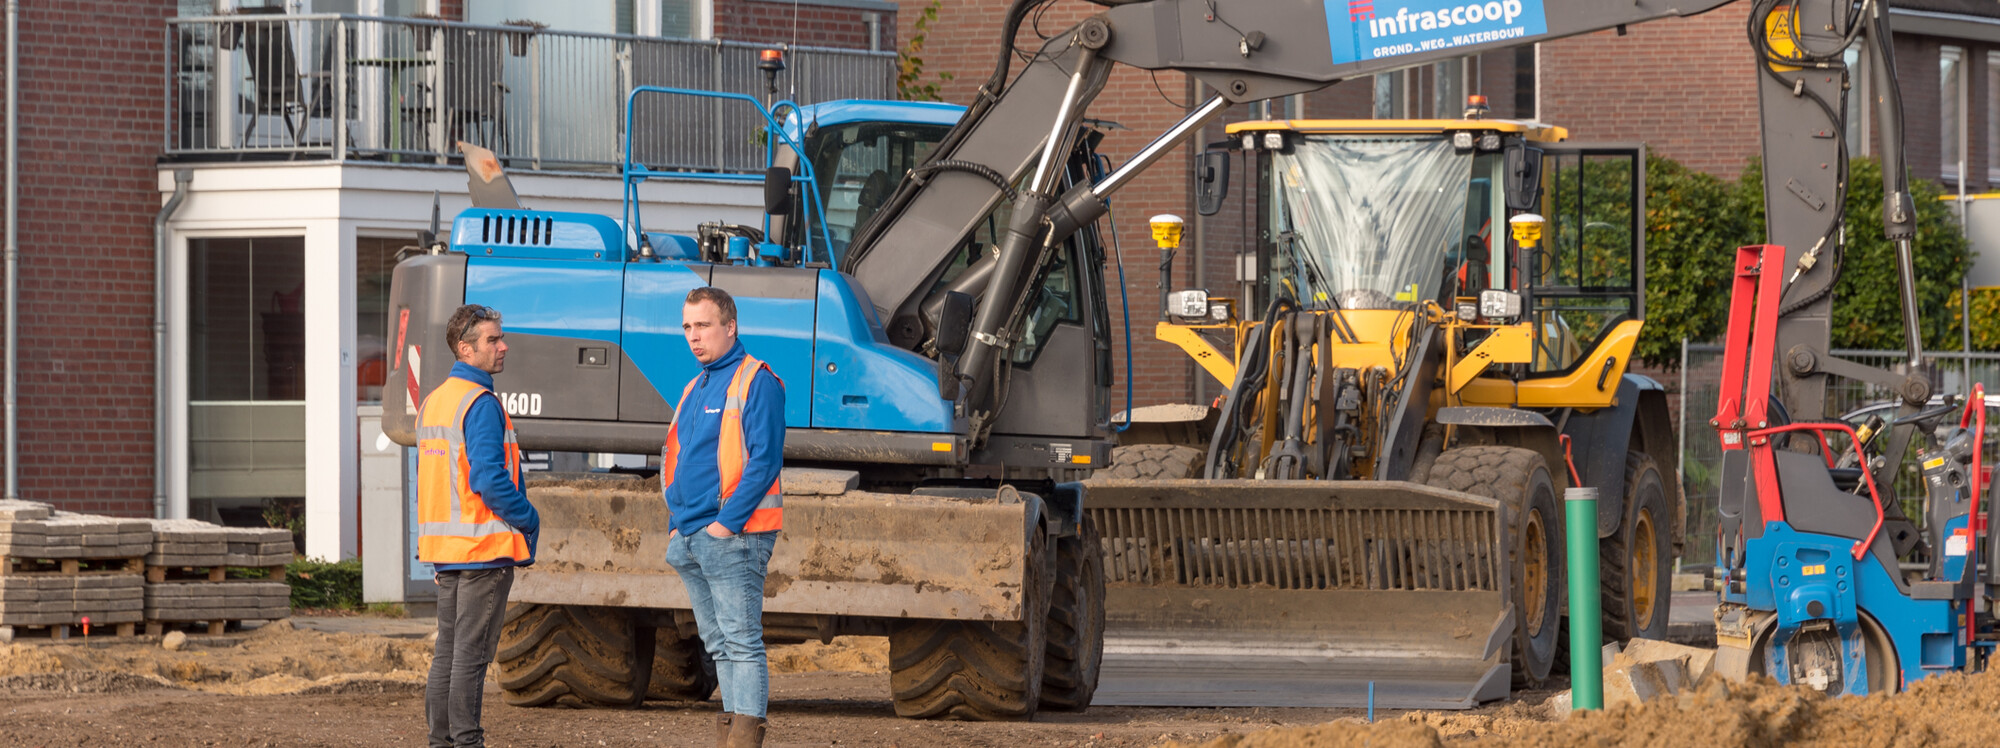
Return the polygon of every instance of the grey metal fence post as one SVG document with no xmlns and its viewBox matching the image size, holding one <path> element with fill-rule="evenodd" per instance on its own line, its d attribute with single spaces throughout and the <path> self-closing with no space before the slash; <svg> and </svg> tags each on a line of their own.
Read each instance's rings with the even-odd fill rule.
<svg viewBox="0 0 2000 748">
<path fill-rule="evenodd" d="M 330 73 L 333 77 L 335 94 L 334 111 L 335 130 L 333 148 L 335 162 L 345 161 L 347 156 L 348 134 L 348 60 L 350 51 L 347 42 L 347 23 L 345 19 L 337 19 L 334 23 L 335 47 L 335 65 Z"/>
</svg>

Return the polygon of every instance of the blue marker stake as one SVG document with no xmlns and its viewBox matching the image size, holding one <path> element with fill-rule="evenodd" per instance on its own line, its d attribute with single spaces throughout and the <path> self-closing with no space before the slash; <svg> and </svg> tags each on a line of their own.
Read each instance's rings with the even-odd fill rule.
<svg viewBox="0 0 2000 748">
<path fill-rule="evenodd" d="M 1369 681 L 1367 722 L 1371 723 L 1375 721 L 1375 682 Z"/>
</svg>

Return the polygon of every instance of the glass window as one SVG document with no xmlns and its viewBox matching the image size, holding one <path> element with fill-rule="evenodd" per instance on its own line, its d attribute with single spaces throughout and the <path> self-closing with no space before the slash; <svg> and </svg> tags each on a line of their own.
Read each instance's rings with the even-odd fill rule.
<svg viewBox="0 0 2000 748">
<path fill-rule="evenodd" d="M 920 164 L 949 132 L 950 126 L 879 122 L 867 122 L 822 129 L 806 143 L 835 254 L 842 256 L 855 231 L 869 220 L 885 204 L 906 173 Z M 804 206 L 796 203 L 789 226 L 798 227 Z M 799 235 L 795 232 L 787 243 L 791 246 L 801 246 Z M 806 226 L 816 237 L 818 225 Z"/>
<path fill-rule="evenodd" d="M 1082 323 L 1082 295 L 1077 286 L 1077 274 L 1073 257 L 1077 242 L 1069 241 L 1063 248 L 1056 251 L 1029 313 L 1029 318 L 1022 332 L 1022 340 L 1012 348 L 1011 359 L 1018 366 L 1032 363 L 1059 323 Z"/>
<path fill-rule="evenodd" d="M 700 18 L 701 0 L 660 0 L 660 23 L 658 35 L 662 37 L 694 39 L 701 38 Z"/>
<path fill-rule="evenodd" d="M 1289 291 L 1305 308 L 1406 309 L 1437 295 L 1448 257 L 1456 256 L 1463 245 L 1473 152 L 1458 150 L 1444 137 L 1309 136 L 1294 142 L 1290 153 L 1272 152 L 1269 235 L 1278 243 L 1269 269 L 1271 288 Z"/>
<path fill-rule="evenodd" d="M 1566 370 L 1595 348 L 1598 340 L 1618 323 L 1636 316 L 1638 279 L 1636 275 L 1639 240 L 1637 177 L 1637 155 L 1631 152 L 1580 152 L 1553 153 L 1544 160 L 1545 227 L 1543 244 L 1532 253 L 1533 308 L 1537 325 L 1533 370 L 1540 372 Z"/>
<path fill-rule="evenodd" d="M 1945 179 L 1955 179 L 1958 175 L 1961 156 L 1959 147 L 1964 114 L 1959 108 L 1961 97 L 1961 69 L 1964 52 L 1962 48 L 1947 45 L 1940 48 L 1940 137 L 1941 173 Z"/>
<path fill-rule="evenodd" d="M 296 502 L 304 493 L 304 359 L 305 341 L 303 239 L 299 237 L 192 239 L 188 249 L 189 378 L 188 437 L 190 511 L 195 514 L 239 524 L 255 524 L 269 502 Z"/>
<path fill-rule="evenodd" d="M 389 314 L 389 294 L 392 275 L 398 253 L 414 243 L 408 239 L 361 237 L 356 239 L 356 317 L 357 401 L 362 404 L 375 404 L 380 402 L 389 362 L 390 346 L 394 345 L 396 330 Z"/>
<path fill-rule="evenodd" d="M 199 239 L 189 242 L 190 398 L 197 401 L 300 401 L 304 399 L 304 316 L 303 239 L 299 237 Z"/>
<path fill-rule="evenodd" d="M 1988 161 L 1988 183 L 2000 182 L 2000 52 L 1988 51 L 1986 58 L 1986 102 L 1987 114 L 1985 124 L 1985 138 Z"/>
<path fill-rule="evenodd" d="M 1374 119 L 1395 119 L 1408 117 L 1407 110 L 1407 98 L 1404 85 L 1405 70 L 1374 75 Z"/>
<path fill-rule="evenodd" d="M 1514 51 L 1514 117 L 1524 119 L 1535 119 L 1538 114 L 1536 110 L 1537 93 L 1536 92 L 1538 56 L 1539 44 L 1518 46 Z"/>
<path fill-rule="evenodd" d="M 1465 107 L 1465 74 L 1466 62 L 1462 57 L 1437 63 L 1433 67 L 1435 84 L 1434 89 L 1433 114 L 1437 119 L 1454 119 L 1461 116 Z"/>
</svg>

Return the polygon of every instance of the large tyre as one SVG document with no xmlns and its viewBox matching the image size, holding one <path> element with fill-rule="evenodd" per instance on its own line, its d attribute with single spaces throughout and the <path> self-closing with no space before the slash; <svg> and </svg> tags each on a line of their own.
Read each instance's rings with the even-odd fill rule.
<svg viewBox="0 0 2000 748">
<path fill-rule="evenodd" d="M 1047 643 L 1040 708 L 1059 711 L 1083 711 L 1091 704 L 1098 683 L 1105 623 L 1104 596 L 1104 555 L 1099 535 L 1093 521 L 1086 516 L 1078 536 L 1058 539 L 1054 585 L 1047 625 Z"/>
<path fill-rule="evenodd" d="M 1624 641 L 1632 638 L 1665 639 L 1668 632 L 1671 594 L 1672 525 L 1664 483 L 1654 460 L 1643 452 L 1628 452 L 1625 475 L 1625 512 L 1620 528 L 1609 538 L 1600 539 L 1602 631 L 1606 641 Z"/>
<path fill-rule="evenodd" d="M 642 646 L 641 628 L 628 610 L 609 607 L 509 604 L 506 610 L 498 648 L 499 679 L 505 703 L 515 706 L 629 707 L 639 705 L 650 688 L 654 647 Z"/>
<path fill-rule="evenodd" d="M 699 637 L 682 637 L 675 626 L 655 629 L 642 629 L 642 638 L 651 637 L 653 652 L 650 683 L 646 698 L 656 700 L 685 701 L 699 701 L 708 699 L 714 692 L 718 684 L 715 667 Z"/>
<path fill-rule="evenodd" d="M 1039 532 L 1033 534 L 1025 558 L 1029 569 L 1021 592 L 1025 608 L 1022 621 L 1002 622 L 921 619 L 906 621 L 889 635 L 892 697 L 897 715 L 907 718 L 947 718 L 982 721 L 1029 720 L 1038 708 L 1043 686 L 1047 640 L 1045 632 L 1049 610 L 1047 577 L 1050 573 L 1043 537 Z"/>
<path fill-rule="evenodd" d="M 1190 446 L 1166 444 L 1137 444 L 1115 447 L 1112 453 L 1110 466 L 1095 473 L 1094 477 L 1125 479 L 1183 479 L 1199 476 L 1207 455 L 1204 450 Z"/>
<path fill-rule="evenodd" d="M 1510 658 L 1515 688 L 1537 688 L 1549 676 L 1559 649 L 1566 573 L 1561 514 L 1547 465 L 1539 453 L 1516 447 L 1475 446 L 1441 452 L 1428 475 L 1428 485 L 1498 499 L 1509 508 L 1510 596 L 1517 614 Z"/>
</svg>

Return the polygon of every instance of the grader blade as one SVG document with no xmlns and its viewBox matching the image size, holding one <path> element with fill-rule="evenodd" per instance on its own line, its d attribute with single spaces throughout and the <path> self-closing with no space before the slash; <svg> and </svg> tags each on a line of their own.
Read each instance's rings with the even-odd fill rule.
<svg viewBox="0 0 2000 748">
<path fill-rule="evenodd" d="M 1388 708 L 1466 708 L 1508 695 L 1508 647 L 1516 615 L 1508 601 L 1508 543 L 1502 506 L 1495 500 L 1405 482 L 1093 479 L 1088 485 L 1086 509 L 1102 535 L 1106 570 L 1106 635 L 1096 704 L 1166 706 L 1366 706 L 1372 689 L 1376 705 Z"/>
</svg>

